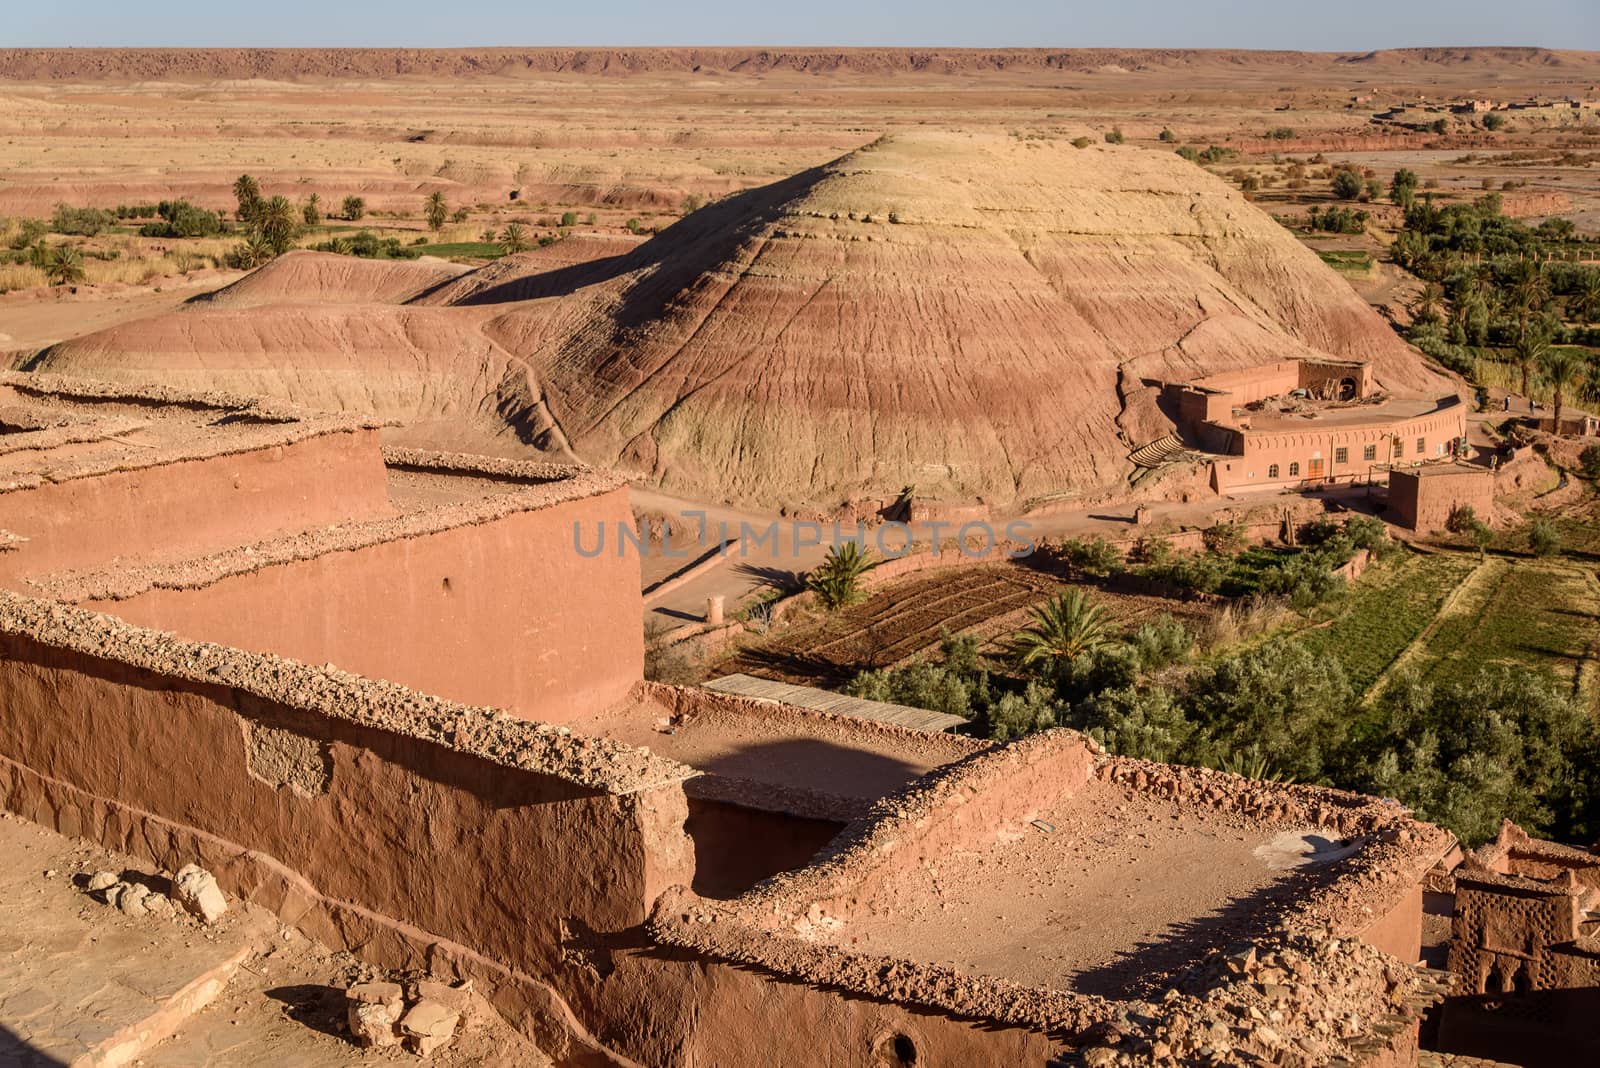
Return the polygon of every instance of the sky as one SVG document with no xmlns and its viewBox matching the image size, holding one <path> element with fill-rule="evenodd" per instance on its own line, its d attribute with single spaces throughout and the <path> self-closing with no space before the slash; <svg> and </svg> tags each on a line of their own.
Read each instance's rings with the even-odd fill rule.
<svg viewBox="0 0 1600 1068">
<path fill-rule="evenodd" d="M 0 46 L 66 46 L 389 47 L 725 45 L 1019 47 L 1215 47 L 1353 51 L 1423 45 L 1536 45 L 1555 48 L 1600 49 L 1600 0 L 853 0 L 364 0 L 267 0 L 263 4 L 198 0 L 7 0 L 0 26 Z"/>
</svg>

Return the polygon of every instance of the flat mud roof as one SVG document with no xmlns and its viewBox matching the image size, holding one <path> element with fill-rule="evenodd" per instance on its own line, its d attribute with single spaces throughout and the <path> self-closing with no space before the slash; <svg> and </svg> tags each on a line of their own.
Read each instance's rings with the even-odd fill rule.
<svg viewBox="0 0 1600 1068">
<path fill-rule="evenodd" d="M 1235 409 L 1235 416 L 1248 422 L 1250 432 L 1275 432 L 1336 427 L 1351 428 L 1366 426 L 1383 426 L 1454 407 L 1458 400 L 1454 396 L 1436 399 L 1420 398 L 1389 398 L 1377 403 L 1354 403 L 1338 407 L 1311 407 L 1303 411 L 1272 412 Z"/>
<path fill-rule="evenodd" d="M 0 492 L 74 479 L 281 446 L 320 435 L 371 428 L 374 423 L 337 414 L 314 412 L 228 395 L 109 384 L 17 372 L 0 372 Z"/>
<path fill-rule="evenodd" d="M 646 684 L 637 692 L 635 702 L 566 724 L 575 732 L 642 747 L 704 773 L 687 787 L 692 795 L 763 810 L 841 821 L 859 818 L 880 797 L 897 792 L 922 775 L 989 747 L 989 743 L 947 734 L 933 734 L 800 707 L 701 690 Z"/>
<path fill-rule="evenodd" d="M 847 826 L 808 867 L 776 875 L 727 903 L 678 896 L 659 903 L 650 925 L 656 939 L 814 983 L 1047 1030 L 1080 1027 L 1112 1003 L 1155 996 L 1166 982 L 1219 948 L 1287 933 L 1357 938 L 1415 899 L 1424 872 L 1455 844 L 1449 833 L 1414 820 L 1398 805 L 1327 788 L 1260 783 L 1215 771 L 1113 757 L 1076 731 L 1051 730 L 958 759 L 874 804 L 868 816 Z"/>
<path fill-rule="evenodd" d="M 980 847 L 956 850 L 887 881 L 867 904 L 866 913 L 830 929 L 829 941 L 865 952 L 930 963 L 1048 988 L 1071 989 L 1112 997 L 1127 996 L 1151 974 L 1167 974 L 1230 942 L 1266 934 L 1283 904 L 1307 890 L 1308 877 L 1329 879 L 1357 847 L 1313 826 L 1281 831 L 1238 816 L 1149 796 L 1114 783 L 1092 778 L 1077 794 L 1057 798 L 1040 809 L 1035 820 Z"/>
</svg>

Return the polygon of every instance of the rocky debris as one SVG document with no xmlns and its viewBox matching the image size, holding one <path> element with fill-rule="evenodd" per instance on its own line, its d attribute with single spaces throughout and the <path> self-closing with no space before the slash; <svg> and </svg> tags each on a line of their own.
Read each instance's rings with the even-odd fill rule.
<svg viewBox="0 0 1600 1068">
<path fill-rule="evenodd" d="M 114 873 L 102 870 L 90 875 L 85 884 L 86 891 L 129 917 L 138 918 L 149 916 L 169 918 L 175 914 L 175 908 L 170 898 L 142 883 L 123 879 Z"/>
<path fill-rule="evenodd" d="M 1327 931 L 1294 934 L 1282 929 L 1267 939 L 1214 952 L 1155 1001 L 1125 1004 L 1114 1018 L 1090 1028 L 1076 1037 L 1077 1050 L 1061 1063 L 1099 1068 L 1146 1068 L 1202 1064 L 1215 1067 L 1270 1064 L 1306 1068 L 1360 1063 L 1373 1053 L 1397 1043 L 1443 990 L 1419 971 L 1358 941 L 1332 937 Z"/>
<path fill-rule="evenodd" d="M 190 912 L 209 925 L 215 923 L 225 914 L 227 907 L 226 899 L 212 874 L 196 865 L 190 864 L 179 870 L 173 882 L 175 899 Z"/>
<path fill-rule="evenodd" d="M 412 1006 L 400 1022 L 406 1048 L 421 1056 L 427 1056 L 450 1041 L 454 1034 L 461 1014 L 439 1002 L 429 999 L 423 999 Z"/>
<path fill-rule="evenodd" d="M 358 1045 L 371 1048 L 393 1046 L 400 1041 L 398 1022 L 404 1010 L 403 992 L 399 984 L 391 982 L 369 982 L 350 987 L 346 994 L 348 1005 L 348 1024 L 352 1036 Z"/>
<path fill-rule="evenodd" d="M 108 890 L 106 894 L 108 902 L 126 915 L 133 917 L 147 916 L 148 912 L 144 902 L 150 895 L 148 888 L 138 883 L 120 883 Z"/>
<path fill-rule="evenodd" d="M 348 1025 L 353 1039 L 362 1047 L 375 1048 L 403 1044 L 408 1051 L 426 1057 L 450 1042 L 468 1009 L 472 990 L 470 982 L 457 986 L 426 979 L 411 983 L 405 989 L 397 982 L 371 981 L 357 984 L 347 989 Z"/>
</svg>

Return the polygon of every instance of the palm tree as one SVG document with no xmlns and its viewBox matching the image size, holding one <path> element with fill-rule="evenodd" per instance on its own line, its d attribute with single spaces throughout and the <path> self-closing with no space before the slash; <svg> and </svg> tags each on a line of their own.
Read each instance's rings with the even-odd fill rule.
<svg viewBox="0 0 1600 1068">
<path fill-rule="evenodd" d="M 1542 269 L 1536 261 L 1526 260 L 1522 264 L 1511 286 L 1511 299 L 1516 310 L 1519 327 L 1517 340 L 1522 341 L 1527 335 L 1530 318 L 1542 307 L 1549 295 L 1549 288 Z"/>
<path fill-rule="evenodd" d="M 499 236 L 499 241 L 507 255 L 526 251 L 530 246 L 525 227 L 520 223 L 514 221 L 507 224 Z"/>
<path fill-rule="evenodd" d="M 235 181 L 232 188 L 238 205 L 236 214 L 238 219 L 247 222 L 252 221 L 256 210 L 261 203 L 261 191 L 258 183 L 254 177 L 248 174 L 241 174 Z"/>
<path fill-rule="evenodd" d="M 253 269 L 273 258 L 272 248 L 258 231 L 252 229 L 245 234 L 244 239 L 233 247 L 228 256 L 229 265 L 241 269 Z"/>
<path fill-rule="evenodd" d="M 436 191 L 428 196 L 425 205 L 425 218 L 430 229 L 436 232 L 440 230 L 448 217 L 448 205 L 442 192 Z"/>
<path fill-rule="evenodd" d="M 1547 347 L 1539 359 L 1541 377 L 1552 390 L 1552 404 L 1555 423 L 1555 433 L 1559 434 L 1564 405 L 1569 392 L 1575 389 L 1586 367 L 1586 363 L 1571 349 Z"/>
<path fill-rule="evenodd" d="M 275 256 L 283 254 L 291 248 L 299 227 L 299 217 L 288 197 L 274 196 L 258 207 L 252 220 L 252 226 L 260 235 Z"/>
<path fill-rule="evenodd" d="M 1440 319 L 1440 308 L 1445 300 L 1445 289 L 1439 282 L 1429 281 L 1422 286 L 1412 303 L 1412 310 L 1415 320 L 1419 322 L 1430 322 Z"/>
<path fill-rule="evenodd" d="M 320 196 L 315 193 L 310 193 L 304 202 L 302 210 L 303 221 L 308 226 L 315 226 L 320 224 L 322 216 L 320 208 Z"/>
<path fill-rule="evenodd" d="M 851 605 L 862 599 L 861 580 L 865 573 L 878 565 L 857 541 L 847 541 L 831 546 L 823 562 L 806 575 L 806 586 L 816 594 L 823 607 L 832 610 Z"/>
<path fill-rule="evenodd" d="M 1095 604 L 1084 590 L 1070 589 L 1031 610 L 1032 624 L 1012 638 L 1011 650 L 1021 667 L 1051 672 L 1107 645 L 1112 639 L 1110 622 L 1099 605 Z"/>
<path fill-rule="evenodd" d="M 1530 397 L 1530 381 L 1533 370 L 1540 362 L 1549 348 L 1548 342 L 1541 333 L 1536 332 L 1529 334 L 1525 333 L 1513 346 L 1513 357 L 1519 368 L 1521 379 L 1521 396 Z"/>
<path fill-rule="evenodd" d="M 62 286 L 82 282 L 86 276 L 81 252 L 73 245 L 49 245 L 41 241 L 30 253 L 31 263 L 45 274 L 48 284 L 52 286 Z"/>
<path fill-rule="evenodd" d="M 1578 286 L 1570 303 L 1570 313 L 1586 325 L 1591 325 L 1600 320 L 1600 270 L 1588 270 L 1584 275 Z"/>
</svg>

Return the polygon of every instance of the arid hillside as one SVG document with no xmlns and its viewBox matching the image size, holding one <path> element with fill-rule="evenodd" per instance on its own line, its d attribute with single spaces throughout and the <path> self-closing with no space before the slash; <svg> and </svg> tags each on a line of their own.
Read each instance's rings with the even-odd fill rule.
<svg viewBox="0 0 1600 1068">
<path fill-rule="evenodd" d="M 1443 387 L 1332 270 L 1225 183 L 1175 156 L 1126 147 L 977 134 L 916 132 L 889 135 L 830 164 L 713 203 L 640 245 L 594 240 L 586 253 L 529 252 L 437 286 L 410 306 L 392 303 L 433 275 L 420 265 L 367 265 L 349 277 L 351 304 L 306 305 L 305 279 L 337 285 L 337 260 L 299 253 L 234 287 L 251 297 L 222 309 L 199 306 L 59 344 L 34 362 L 41 369 L 103 377 L 146 377 L 285 396 L 297 402 L 366 410 L 438 431 L 494 434 L 496 447 L 539 446 L 630 471 L 674 492 L 764 505 L 823 504 L 915 486 L 919 493 L 1012 505 L 1040 493 L 1112 491 L 1130 471 L 1128 451 L 1168 432 L 1151 384 L 1289 356 L 1322 354 L 1374 360 L 1381 385 L 1397 392 Z M 263 303 L 274 290 L 293 303 Z"/>
<path fill-rule="evenodd" d="M 895 134 L 822 168 L 712 206 L 672 228 L 633 255 L 639 265 L 577 335 L 530 358 L 541 371 L 554 415 L 581 456 L 643 472 L 669 489 L 770 503 L 917 489 L 934 495 L 1012 503 L 1043 492 L 1109 490 L 1127 475 L 1129 449 L 1167 432 L 1147 382 L 1240 367 L 1287 355 L 1323 353 L 1376 360 L 1379 380 L 1393 391 L 1432 386 L 1419 361 L 1329 268 L 1230 188 L 1175 157 L 1132 149 L 979 135 Z"/>
<path fill-rule="evenodd" d="M 331 48 L 251 49 L 199 48 L 63 49 L 24 48 L 0 49 L 0 80 L 113 81 L 240 79 L 363 79 L 405 77 L 467 77 L 565 74 L 622 76 L 671 72 L 754 74 L 785 72 L 868 75 L 993 73 L 1002 71 L 1125 72 L 1233 70 L 1240 74 L 1290 74 L 1298 78 L 1354 66 L 1388 76 L 1426 78 L 1466 68 L 1499 72 L 1518 70 L 1595 76 L 1594 54 L 1528 47 L 1414 48 L 1347 53 L 1211 49 L 884 48 L 704 47 L 652 48 L 503 48 L 455 49 Z"/>
</svg>

